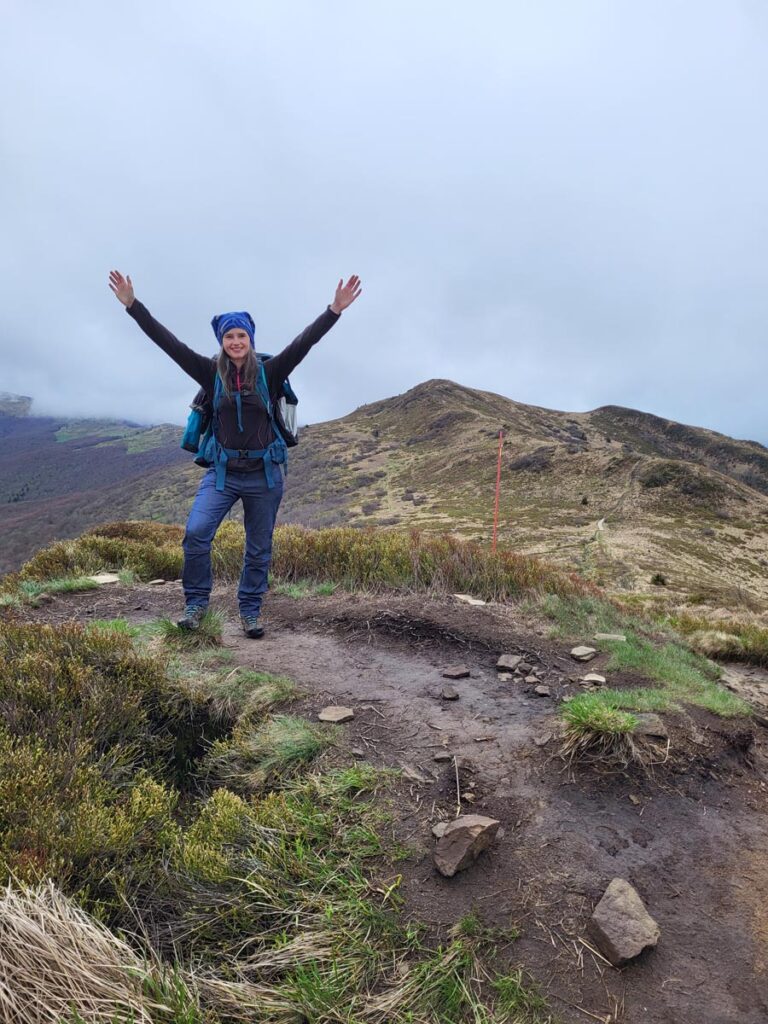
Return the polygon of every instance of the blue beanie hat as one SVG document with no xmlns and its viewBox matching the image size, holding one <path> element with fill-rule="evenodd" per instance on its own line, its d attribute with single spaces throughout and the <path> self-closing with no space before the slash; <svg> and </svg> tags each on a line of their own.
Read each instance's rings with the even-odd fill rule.
<svg viewBox="0 0 768 1024">
<path fill-rule="evenodd" d="M 255 332 L 255 324 L 250 314 L 244 310 L 239 312 L 229 312 L 214 316 L 211 322 L 211 325 L 220 345 L 222 344 L 223 336 L 230 330 L 234 328 L 239 328 L 245 330 L 249 336 L 251 347 L 255 348 L 254 336 Z"/>
</svg>

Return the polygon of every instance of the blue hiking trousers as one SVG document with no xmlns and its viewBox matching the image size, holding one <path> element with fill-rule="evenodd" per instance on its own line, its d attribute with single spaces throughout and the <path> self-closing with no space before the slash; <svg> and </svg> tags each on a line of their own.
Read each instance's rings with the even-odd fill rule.
<svg viewBox="0 0 768 1024">
<path fill-rule="evenodd" d="M 212 588 L 211 545 L 219 525 L 238 499 L 243 502 L 245 533 L 244 561 L 238 592 L 240 614 L 248 617 L 260 615 L 262 599 L 268 588 L 268 573 L 271 561 L 273 532 L 277 513 L 283 493 L 283 475 L 279 468 L 275 467 L 273 486 L 269 488 L 263 468 L 253 472 L 227 470 L 224 491 L 216 491 L 216 469 L 209 469 L 202 480 L 189 515 L 183 540 L 184 562 L 182 581 L 187 606 L 207 606 Z"/>
</svg>

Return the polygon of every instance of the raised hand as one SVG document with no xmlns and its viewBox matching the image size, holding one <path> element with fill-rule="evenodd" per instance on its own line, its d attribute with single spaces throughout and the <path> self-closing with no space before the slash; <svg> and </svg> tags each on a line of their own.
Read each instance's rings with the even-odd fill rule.
<svg viewBox="0 0 768 1024">
<path fill-rule="evenodd" d="M 356 275 L 352 275 L 345 286 L 341 278 L 336 289 L 334 300 L 330 307 L 332 311 L 338 314 L 353 303 L 360 294 L 362 289 L 359 277 Z"/>
<path fill-rule="evenodd" d="M 122 304 L 127 307 L 131 306 L 135 298 L 133 286 L 129 275 L 125 277 L 114 269 L 109 276 L 109 286 L 115 295 Z"/>
</svg>

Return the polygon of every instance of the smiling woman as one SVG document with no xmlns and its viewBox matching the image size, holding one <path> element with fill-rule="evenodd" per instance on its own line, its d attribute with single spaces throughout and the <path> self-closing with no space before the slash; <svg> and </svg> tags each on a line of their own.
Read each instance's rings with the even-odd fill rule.
<svg viewBox="0 0 768 1024">
<path fill-rule="evenodd" d="M 267 590 L 275 521 L 283 490 L 283 476 L 288 450 L 273 412 L 285 379 L 361 293 L 360 279 L 355 275 L 338 283 L 332 304 L 279 354 L 262 360 L 255 354 L 255 326 L 251 315 L 244 311 L 215 315 L 211 324 L 222 350 L 214 359 L 194 352 L 160 324 L 136 298 L 130 277 L 113 270 L 109 276 L 109 287 L 144 332 L 203 388 L 213 407 L 212 467 L 206 472 L 193 503 L 183 541 L 184 558 L 183 583 L 186 606 L 179 627 L 196 631 L 208 606 L 212 587 L 211 544 L 220 524 L 235 503 L 242 500 L 246 535 L 243 568 L 238 592 L 241 620 L 246 635 L 255 639 L 264 635 L 259 619 L 263 597 Z"/>
</svg>

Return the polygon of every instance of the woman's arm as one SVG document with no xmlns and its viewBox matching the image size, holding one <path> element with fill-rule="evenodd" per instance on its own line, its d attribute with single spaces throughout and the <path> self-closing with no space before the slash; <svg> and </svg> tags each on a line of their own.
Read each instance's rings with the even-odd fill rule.
<svg viewBox="0 0 768 1024">
<path fill-rule="evenodd" d="M 341 312 L 354 302 L 362 291 L 359 277 L 353 275 L 344 286 L 343 279 L 339 281 L 333 302 L 326 310 L 281 352 L 264 363 L 270 392 L 277 388 L 305 357 L 312 346 L 318 342 L 338 320 Z"/>
<path fill-rule="evenodd" d="M 215 376 L 211 358 L 199 355 L 178 339 L 152 316 L 143 304 L 136 300 L 130 276 L 124 278 L 118 271 L 111 271 L 109 279 L 109 286 L 118 299 L 125 307 L 127 312 L 150 338 L 188 374 L 207 391 L 212 393 Z"/>
</svg>

